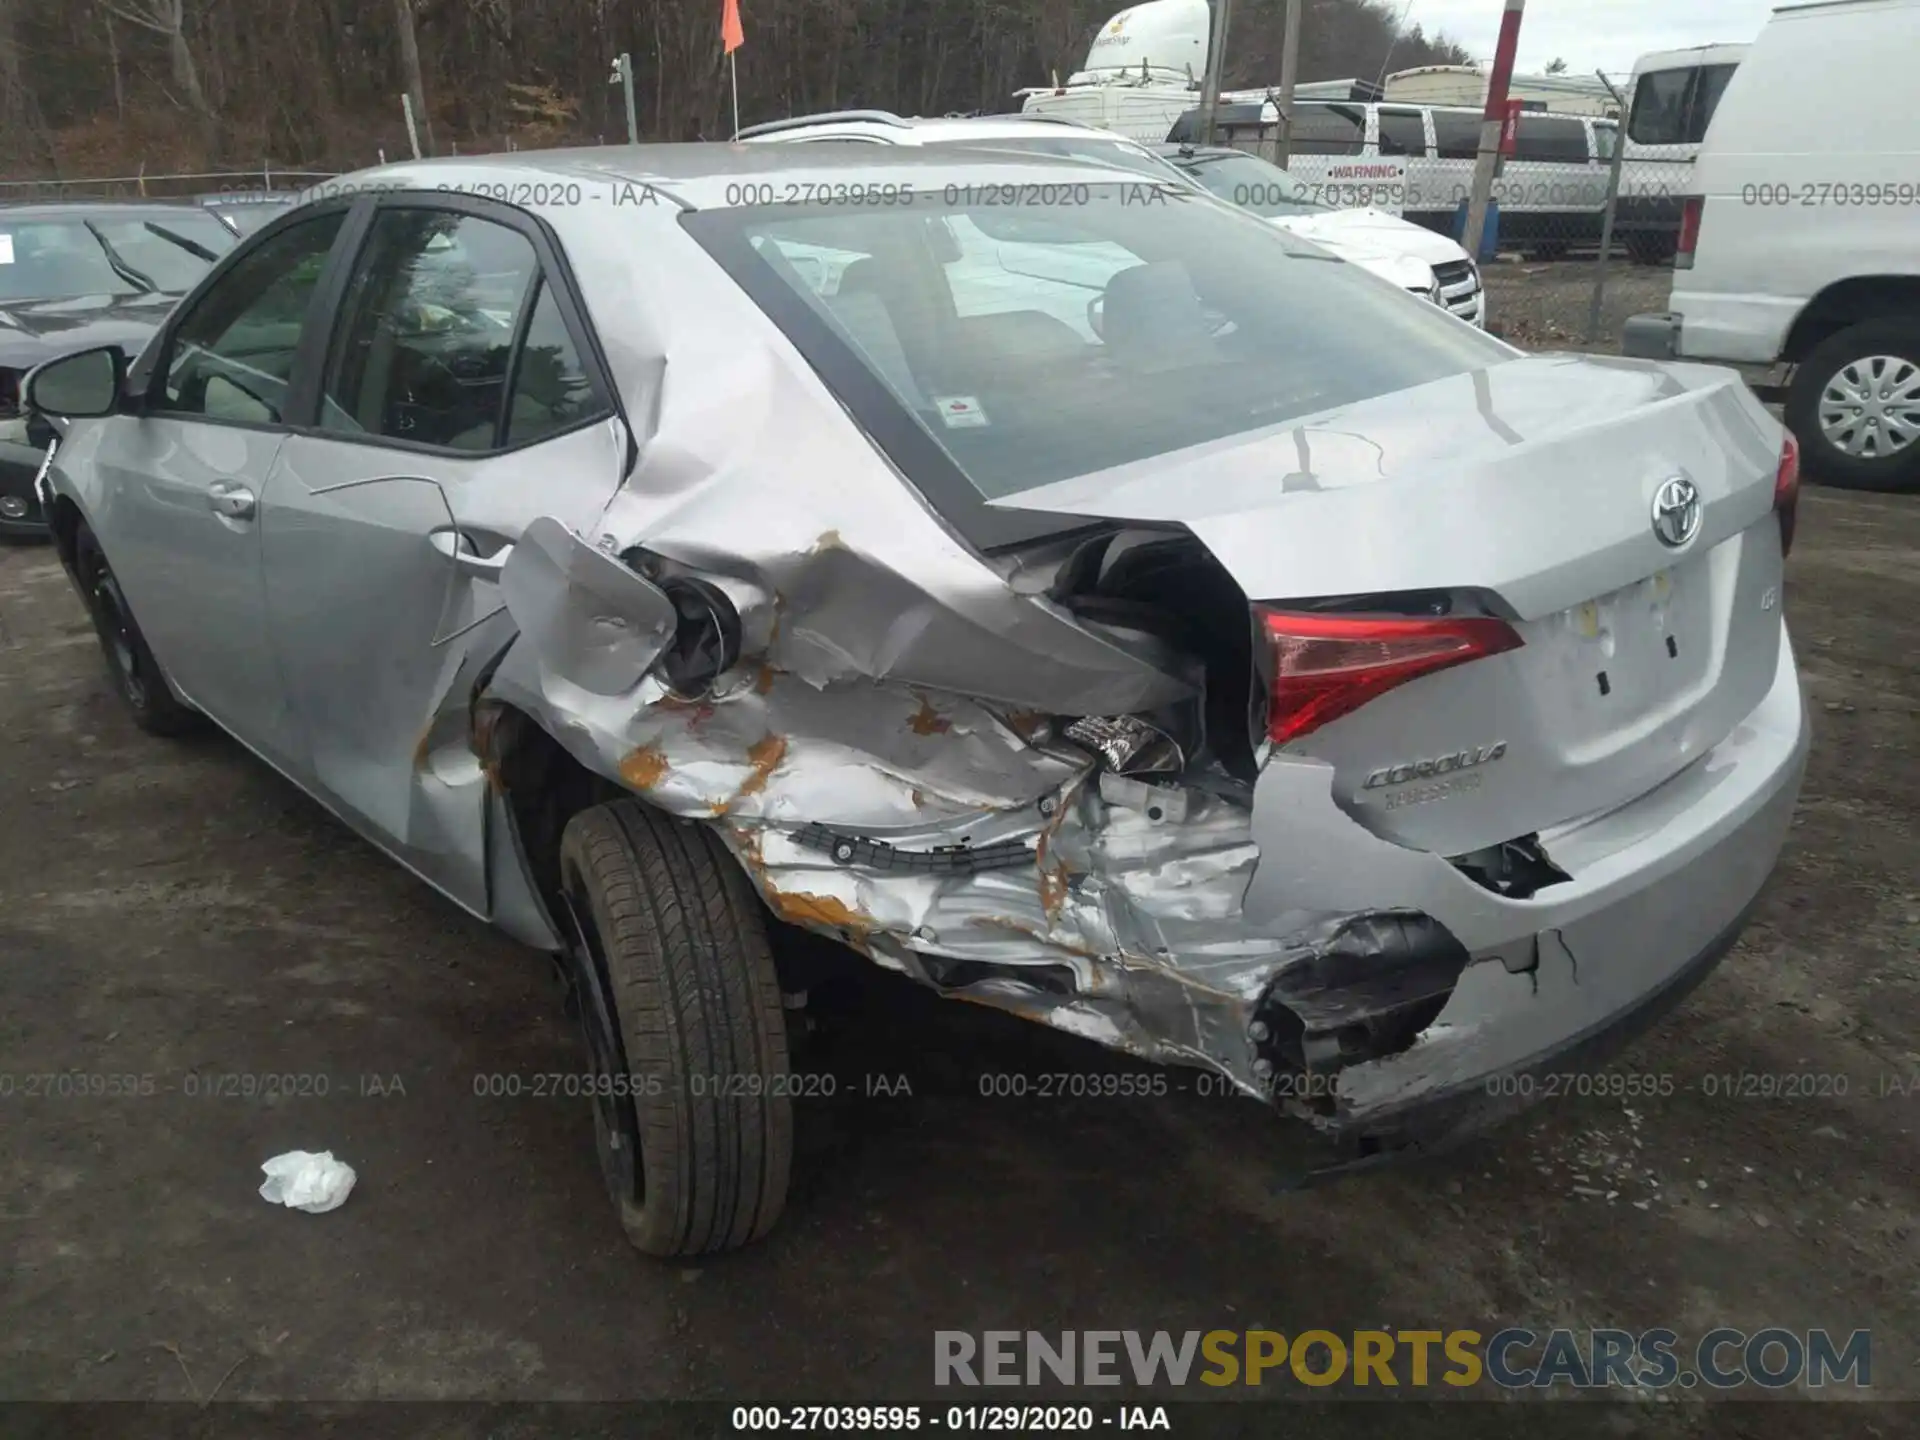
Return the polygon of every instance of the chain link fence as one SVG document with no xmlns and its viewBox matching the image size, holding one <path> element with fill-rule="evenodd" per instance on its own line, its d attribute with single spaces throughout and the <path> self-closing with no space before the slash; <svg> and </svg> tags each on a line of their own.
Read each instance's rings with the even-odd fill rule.
<svg viewBox="0 0 1920 1440">
<path fill-rule="evenodd" d="M 205 196 L 231 197 L 237 203 L 249 197 L 294 193 L 322 179 L 332 178 L 335 172 L 276 168 L 266 162 L 259 169 L 150 174 L 142 170 L 130 175 L 63 179 L 0 179 L 0 205 L 117 199 L 193 199 Z"/>
<path fill-rule="evenodd" d="M 1490 303 L 1489 322 L 1525 344 L 1577 340 L 1589 346 L 1613 349 L 1626 314 L 1661 305 L 1666 283 L 1649 284 L 1674 257 L 1692 163 L 1625 157 L 1612 161 L 1613 127 L 1583 122 L 1577 128 L 1586 153 L 1555 159 L 1502 159 L 1496 179 L 1480 259 Z M 1376 209 L 1457 239 L 1463 236 L 1475 162 L 1470 153 L 1425 155 L 1295 153 L 1286 168 L 1310 201 L 1340 209 Z M 70 200 L 219 198 L 229 204 L 284 195 L 333 177 L 335 172 L 276 168 L 265 162 L 259 169 L 128 175 L 56 180 L 0 180 L 0 205 Z M 1257 123 L 1222 127 L 1219 141 L 1267 159 L 1277 159 L 1278 127 Z M 1566 298 L 1583 274 L 1591 285 L 1586 316 L 1567 316 Z M 1250 191 L 1234 200 L 1268 210 L 1283 197 Z M 1526 303 L 1532 291 L 1542 298 L 1539 308 Z"/>
<path fill-rule="evenodd" d="M 1536 276 L 1542 263 L 1555 266 L 1564 282 L 1567 267 L 1582 267 L 1591 279 L 1591 301 L 1583 342 L 1592 345 L 1619 338 L 1607 292 L 1628 276 L 1670 265 L 1677 248 L 1684 202 L 1692 177 L 1692 162 L 1615 153 L 1617 125 L 1603 118 L 1536 113 L 1520 116 L 1521 153 L 1499 160 L 1478 261 L 1492 290 L 1500 267 L 1517 265 Z M 1285 169 L 1297 186 L 1251 184 L 1247 194 L 1227 197 L 1270 214 L 1293 194 L 1311 204 L 1384 212 L 1461 241 L 1464 236 L 1481 135 L 1478 115 L 1433 110 L 1429 121 L 1413 108 L 1365 116 L 1365 107 L 1301 107 Z M 1247 106 L 1247 120 L 1226 119 L 1216 128 L 1216 141 L 1276 163 L 1282 158 L 1277 109 Z M 1336 137 L 1317 132 L 1329 128 L 1336 110 L 1342 130 Z M 1637 282 L 1631 287 L 1638 300 L 1648 287 Z M 1398 121 L 1408 128 L 1397 135 L 1390 127 Z"/>
</svg>

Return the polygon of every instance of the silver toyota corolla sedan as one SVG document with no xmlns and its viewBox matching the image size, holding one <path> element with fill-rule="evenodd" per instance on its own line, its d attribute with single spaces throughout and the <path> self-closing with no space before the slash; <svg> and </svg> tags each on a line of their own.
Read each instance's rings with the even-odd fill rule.
<svg viewBox="0 0 1920 1440">
<path fill-rule="evenodd" d="M 47 364 L 29 378 L 30 403 L 68 426 L 40 481 L 60 548 L 135 720 L 161 735 L 209 718 L 450 899 L 564 963 L 582 1017 L 601 1164 L 629 1236 L 656 1255 L 724 1249 L 765 1234 L 782 1208 L 793 1132 L 786 1017 L 807 986 L 770 942 L 782 922 L 823 934 L 944 994 L 992 1005 L 1140 1057 L 1203 1069 L 1319 1129 L 1350 1164 L 1450 1143 L 1542 1093 L 1541 1078 L 1591 1064 L 1687 991 L 1730 947 L 1778 856 L 1800 785 L 1809 733 L 1781 604 L 1798 481 L 1792 441 L 1728 370 L 1519 351 L 1238 209 L 1071 160 L 855 147 L 681 146 L 406 163 L 343 180 L 240 243 L 130 367 L 105 349 Z"/>
</svg>

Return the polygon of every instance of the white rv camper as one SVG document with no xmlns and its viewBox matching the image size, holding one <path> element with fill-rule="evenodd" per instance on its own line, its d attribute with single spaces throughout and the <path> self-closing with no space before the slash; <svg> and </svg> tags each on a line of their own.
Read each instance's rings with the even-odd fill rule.
<svg viewBox="0 0 1920 1440">
<path fill-rule="evenodd" d="M 1023 114 L 1076 121 L 1147 143 L 1163 142 L 1176 118 L 1198 103 L 1206 64 L 1211 21 L 1208 0 L 1151 0 L 1116 13 L 1100 30 L 1091 45 L 1084 68 L 1070 76 L 1065 85 L 1022 90 Z"/>
</svg>

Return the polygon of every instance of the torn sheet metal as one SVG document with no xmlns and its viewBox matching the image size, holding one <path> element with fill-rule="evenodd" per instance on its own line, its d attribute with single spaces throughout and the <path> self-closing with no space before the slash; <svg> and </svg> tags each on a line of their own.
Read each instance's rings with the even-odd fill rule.
<svg viewBox="0 0 1920 1440">
<path fill-rule="evenodd" d="M 543 525 L 505 588 L 526 625 L 485 686 L 488 697 L 523 710 L 585 766 L 668 812 L 715 826 L 778 917 L 831 936 L 945 993 L 986 1002 L 1143 1057 L 1209 1066 L 1257 1094 L 1248 1020 L 1274 971 L 1302 953 L 1295 937 L 1336 916 L 1286 912 L 1249 928 L 1242 907 L 1258 859 L 1247 798 L 1179 783 L 1188 760 L 1174 739 L 1143 719 L 1196 698 L 1202 679 L 1193 661 L 1147 634 L 1086 623 L 1055 602 L 1018 560 L 987 560 L 962 544 L 846 416 L 815 375 L 714 266 L 686 266 L 674 291 L 637 287 L 630 249 L 578 231 L 582 217 L 555 211 L 590 304 L 620 309 L 608 352 L 633 432 L 633 465 L 598 521 L 565 538 Z M 736 662 L 689 693 L 675 693 L 657 668 L 624 688 L 641 648 L 598 650 L 576 631 L 608 605 L 644 623 L 642 594 L 694 578 L 724 597 L 737 631 Z M 619 218 L 655 245 L 689 244 L 664 209 Z M 642 580 L 596 587 L 584 551 L 626 565 Z M 1056 727 L 1088 715 L 1108 718 L 1073 744 Z"/>
</svg>

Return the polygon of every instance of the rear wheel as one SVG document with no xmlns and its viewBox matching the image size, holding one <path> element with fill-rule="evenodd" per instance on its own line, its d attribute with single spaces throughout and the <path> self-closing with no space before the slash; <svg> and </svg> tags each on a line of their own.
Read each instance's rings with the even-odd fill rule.
<svg viewBox="0 0 1920 1440">
<path fill-rule="evenodd" d="M 561 842 L 561 907 L 569 941 L 567 966 L 594 1084 L 594 1122 L 602 1174 L 631 1243 L 647 1254 L 674 1257 L 735 1248 L 766 1235 L 780 1214 L 787 1189 L 792 1143 L 787 1042 L 781 996 L 762 907 L 735 863 L 711 831 L 623 799 L 584 810 L 568 823 Z"/>
<path fill-rule="evenodd" d="M 204 723 L 200 714 L 176 700 L 142 635 L 125 596 L 93 533 L 82 523 L 75 535 L 74 550 L 76 575 L 116 690 L 139 727 L 152 735 L 173 736 L 190 732 Z"/>
<path fill-rule="evenodd" d="M 1920 490 L 1920 320 L 1886 319 L 1857 324 L 1824 340 L 1798 366 L 1786 401 L 1785 418 L 1801 445 L 1803 467 L 1811 478 L 1839 487 L 1883 491 Z"/>
</svg>

